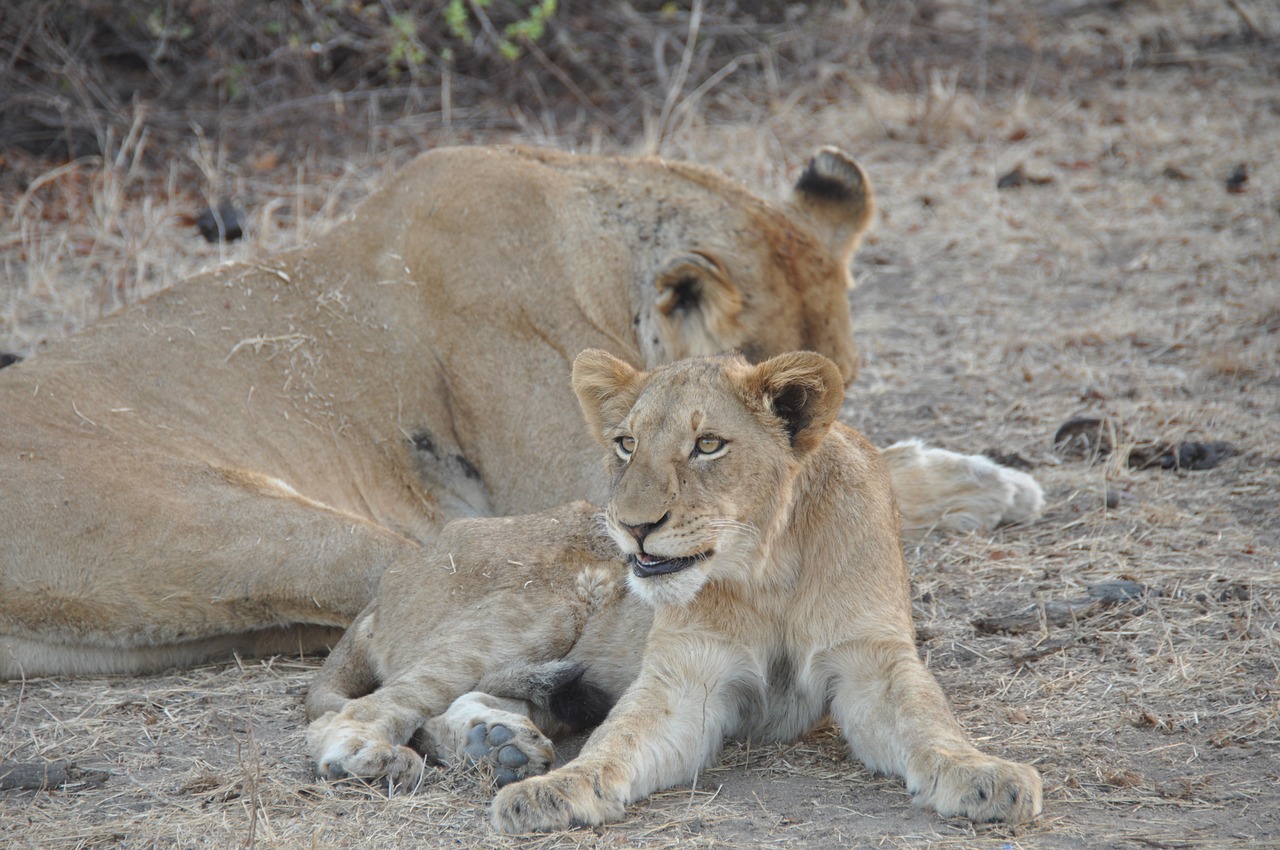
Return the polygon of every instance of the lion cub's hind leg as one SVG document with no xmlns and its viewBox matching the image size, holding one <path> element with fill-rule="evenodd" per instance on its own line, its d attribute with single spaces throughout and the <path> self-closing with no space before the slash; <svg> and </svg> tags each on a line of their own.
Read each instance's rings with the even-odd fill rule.
<svg viewBox="0 0 1280 850">
<path fill-rule="evenodd" d="M 460 696 L 444 714 L 429 720 L 423 730 L 439 748 L 438 753 L 444 761 L 456 765 L 481 765 L 491 770 L 494 782 L 500 787 L 547 771 L 554 758 L 554 746 L 525 712 L 528 704 L 519 700 L 501 698 L 478 691 Z"/>
<path fill-rule="evenodd" d="M 373 629 L 377 607 L 372 604 L 359 615 L 338 642 L 310 688 L 306 701 L 306 714 L 311 723 L 306 733 L 306 747 L 321 777 L 332 781 L 350 777 L 387 782 L 391 787 L 415 786 L 423 779 L 423 759 L 405 743 L 421 721 L 422 706 L 413 693 L 413 685 L 381 688 L 375 666 Z M 417 697 L 427 697 L 425 688 Z"/>
<path fill-rule="evenodd" d="M 327 710 L 313 721 L 307 732 L 307 748 L 321 776 L 331 780 L 355 777 L 399 790 L 412 789 L 423 781 L 425 758 L 457 767 L 483 765 L 500 786 L 548 771 L 555 750 L 540 724 L 552 733 L 598 723 L 608 711 L 609 703 L 602 693 L 582 681 L 583 666 L 558 659 L 546 662 L 511 661 L 477 680 L 474 673 L 491 647 L 481 647 L 479 653 L 463 657 L 446 655 L 418 665 L 364 695 L 346 700 L 337 710 Z M 332 706 L 339 693 L 329 683 L 361 683 L 362 652 L 358 644 L 363 618 L 353 628 L 355 646 L 340 645 L 333 654 L 354 674 L 323 677 L 324 691 L 308 701 L 308 708 L 316 710 Z"/>
<path fill-rule="evenodd" d="M 320 775 L 334 780 L 349 776 L 394 788 L 413 787 L 424 778 L 424 762 L 414 744 L 429 758 L 453 764 L 480 763 L 491 767 L 502 782 L 546 771 L 553 753 L 541 724 L 554 734 L 570 716 L 556 706 L 582 705 L 581 667 L 564 661 L 586 632 L 595 633 L 603 611 L 613 611 L 623 591 L 614 576 L 619 566 L 600 556 L 606 540 L 597 544 L 593 507 L 574 505 L 522 518 L 452 522 L 421 562 L 384 572 L 377 596 L 346 633 L 319 674 L 306 703 L 311 722 L 306 745 Z"/>
<path fill-rule="evenodd" d="M 547 736 L 592 728 L 604 719 L 612 703 L 607 693 L 583 680 L 584 666 L 569 661 L 557 660 L 534 665 L 518 664 L 485 676 L 477 685 L 477 690 L 460 696 L 445 713 L 428 721 L 423 730 L 429 737 L 439 760 L 456 764 L 480 764 L 491 768 L 498 787 L 548 771 L 555 752 Z"/>
</svg>

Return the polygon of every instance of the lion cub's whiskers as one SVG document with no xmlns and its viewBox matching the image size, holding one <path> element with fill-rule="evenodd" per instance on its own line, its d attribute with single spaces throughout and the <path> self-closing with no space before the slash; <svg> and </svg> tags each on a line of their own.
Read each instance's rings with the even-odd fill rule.
<svg viewBox="0 0 1280 850">
<path fill-rule="evenodd" d="M 743 539 L 744 544 L 755 546 L 760 543 L 762 536 L 759 528 L 753 524 L 745 523 L 730 519 L 725 518 L 709 520 L 706 524 L 706 528 L 711 532 L 717 532 L 726 531 L 739 533 Z M 720 534 L 708 533 L 708 542 L 715 542 Z"/>
</svg>

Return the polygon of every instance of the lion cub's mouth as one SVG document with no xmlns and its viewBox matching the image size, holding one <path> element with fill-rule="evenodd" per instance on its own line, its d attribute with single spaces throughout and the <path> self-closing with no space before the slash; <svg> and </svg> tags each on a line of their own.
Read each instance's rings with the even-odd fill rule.
<svg viewBox="0 0 1280 850">
<path fill-rule="evenodd" d="M 645 578 L 674 573 L 681 571 L 708 557 L 712 553 L 706 552 L 694 556 L 674 558 L 664 558 L 643 552 L 639 552 L 631 556 L 630 560 L 633 573 L 640 578 Z"/>
</svg>

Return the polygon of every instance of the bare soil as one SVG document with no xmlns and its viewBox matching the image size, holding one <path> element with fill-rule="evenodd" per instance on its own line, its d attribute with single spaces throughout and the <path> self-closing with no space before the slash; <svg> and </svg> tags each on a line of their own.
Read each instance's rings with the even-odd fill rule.
<svg viewBox="0 0 1280 850">
<path fill-rule="evenodd" d="M 781 193 L 815 146 L 835 142 L 861 159 L 879 190 L 880 222 L 855 262 L 861 284 L 850 299 L 865 366 L 842 415 L 881 444 L 909 436 L 1022 464 L 1046 486 L 1049 507 L 1038 521 L 988 535 L 933 537 L 909 545 L 921 647 L 966 726 L 987 750 L 1038 765 L 1047 783 L 1044 816 L 1022 827 L 972 825 L 912 809 L 902 783 L 868 775 L 827 727 L 789 746 L 730 744 L 719 764 L 686 785 L 633 806 L 622 824 L 530 839 L 495 836 L 485 818 L 491 791 L 479 777 L 441 772 L 411 797 L 316 781 L 303 751 L 301 699 L 320 658 L 247 660 L 152 677 L 31 680 L 0 685 L 0 763 L 53 772 L 53 788 L 0 790 L 0 844 L 9 847 L 760 847 L 940 847 L 1163 848 L 1280 846 L 1280 59 L 1280 9 L 1263 1 L 1158 3 L 921 3 L 914 17 L 854 5 L 814 35 L 813 62 L 766 87 L 734 87 L 733 74 L 705 89 L 666 135 L 627 139 L 545 123 L 483 132 L 416 115 L 369 122 L 367 136 L 329 140 L 302 150 L 194 139 L 186 149 L 148 151 L 145 116 L 101 158 L 51 164 L 7 152 L 0 180 L 0 350 L 30 355 L 110 311 L 209 263 L 266 253 L 311 238 L 414 151 L 447 142 L 517 140 L 610 151 L 653 150 L 714 165 L 771 195 Z M 1134 469 L 1123 460 L 1131 448 L 1184 441 L 1229 441 L 1238 452 L 1211 470 Z M 249 210 L 246 240 L 210 247 L 181 219 L 217 197 L 234 197 Z M 1051 445 L 1059 425 L 1082 414 L 1108 420 L 1117 451 L 1101 458 L 1062 458 Z M 1064 608 L 1051 603 L 1089 599 L 1088 587 L 1122 579 L 1142 588 L 1132 599 Z M 1035 610 L 1002 633 L 979 624 Z M 996 187 L 1020 166 L 1021 185 Z M 1242 165 L 1248 181 L 1227 184 Z"/>
</svg>

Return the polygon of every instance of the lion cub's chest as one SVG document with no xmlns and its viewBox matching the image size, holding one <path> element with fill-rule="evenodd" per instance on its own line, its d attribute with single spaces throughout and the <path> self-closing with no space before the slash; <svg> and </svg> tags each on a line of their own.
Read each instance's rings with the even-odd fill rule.
<svg viewBox="0 0 1280 850">
<path fill-rule="evenodd" d="M 764 649 L 757 649 L 752 654 L 757 656 L 756 675 L 751 677 L 753 686 L 744 696 L 741 708 L 741 736 L 761 740 L 792 740 L 815 726 L 826 711 L 825 688 L 809 674 L 806 659 L 793 648 L 778 645 Z"/>
</svg>

